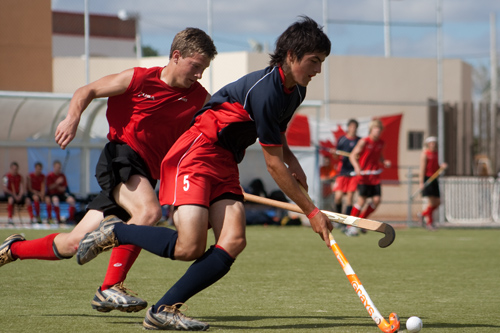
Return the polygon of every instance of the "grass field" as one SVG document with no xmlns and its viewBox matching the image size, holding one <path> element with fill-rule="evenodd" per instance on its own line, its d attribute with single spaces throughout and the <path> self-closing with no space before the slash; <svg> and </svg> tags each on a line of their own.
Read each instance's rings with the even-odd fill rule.
<svg viewBox="0 0 500 333">
<path fill-rule="evenodd" d="M 189 310 L 185 314 L 211 323 L 210 331 L 231 332 L 380 332 L 355 294 L 332 252 L 308 227 L 248 227 L 248 246 L 233 265 L 229 274 L 216 284 L 188 301 Z M 419 229 L 397 230 L 396 242 L 387 249 L 378 249 L 377 242 L 380 234 L 372 233 L 354 238 L 348 238 L 335 229 L 334 236 L 378 309 L 387 320 L 390 312 L 397 312 L 401 318 L 402 332 L 407 318 L 413 315 L 419 316 L 424 322 L 424 332 L 500 332 L 500 230 L 442 230 L 431 232 Z M 136 332 L 141 330 L 145 311 L 130 314 L 118 312 L 99 313 L 91 308 L 90 301 L 104 274 L 109 256 L 109 251 L 85 266 L 78 266 L 74 258 L 60 262 L 28 260 L 15 262 L 0 268 L 1 285 L 0 332 Z M 183 274 L 189 264 L 160 258 L 143 251 L 129 274 L 126 285 L 152 304 Z M 22 230 L 28 239 L 44 236 L 48 231 Z M 14 231 L 0 230 L 1 241 Z"/>
</svg>

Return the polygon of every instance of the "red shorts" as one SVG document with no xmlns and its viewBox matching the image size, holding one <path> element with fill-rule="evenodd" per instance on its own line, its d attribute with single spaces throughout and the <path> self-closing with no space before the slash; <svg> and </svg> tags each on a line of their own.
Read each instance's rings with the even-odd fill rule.
<svg viewBox="0 0 500 333">
<path fill-rule="evenodd" d="M 358 182 L 358 178 L 354 176 L 337 176 L 337 177 L 333 186 L 333 190 L 334 192 L 341 191 L 344 193 L 353 192 L 355 192 L 357 187 Z"/>
<path fill-rule="evenodd" d="M 223 195 L 232 194 L 229 198 L 235 199 L 243 196 L 239 180 L 239 173 L 237 164 L 233 155 L 230 151 L 211 142 L 200 132 L 195 128 L 191 128 L 179 138 L 162 161 L 159 197 L 161 205 L 171 205 L 175 206 L 188 205 L 199 205 L 207 207 Z"/>
</svg>

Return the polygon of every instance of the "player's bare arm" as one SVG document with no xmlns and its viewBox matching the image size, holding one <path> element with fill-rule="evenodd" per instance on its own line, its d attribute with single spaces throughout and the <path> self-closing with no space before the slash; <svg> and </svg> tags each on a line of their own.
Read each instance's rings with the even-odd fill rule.
<svg viewBox="0 0 500 333">
<path fill-rule="evenodd" d="M 304 213 L 309 214 L 313 212 L 316 208 L 313 204 L 300 189 L 299 185 L 295 178 L 285 164 L 283 156 L 283 148 L 279 146 L 262 146 L 262 148 L 268 171 L 282 191 L 301 208 Z M 314 232 L 318 233 L 325 242 L 329 248 L 329 233 L 332 229 L 332 225 L 327 217 L 322 212 L 318 212 L 314 217 L 310 218 L 311 226 Z"/>
<path fill-rule="evenodd" d="M 67 116 L 57 127 L 55 135 L 55 139 L 62 149 L 65 149 L 75 136 L 81 115 L 94 98 L 101 98 L 119 95 L 124 93 L 128 87 L 132 79 L 134 71 L 133 69 L 129 69 L 117 74 L 111 74 L 80 88 L 76 90 L 70 102 Z"/>
<path fill-rule="evenodd" d="M 291 173 L 302 186 L 307 190 L 308 188 L 306 175 L 296 157 L 290 149 L 287 142 L 286 136 L 284 133 L 280 136 L 283 143 L 283 158 L 284 162 L 288 165 L 288 168 Z"/>
<path fill-rule="evenodd" d="M 361 169 L 360 165 L 358 161 L 358 157 L 363 149 L 366 143 L 364 139 L 360 139 L 352 151 L 349 157 L 349 159 L 353 167 L 356 174 L 359 175 L 361 174 Z"/>
</svg>

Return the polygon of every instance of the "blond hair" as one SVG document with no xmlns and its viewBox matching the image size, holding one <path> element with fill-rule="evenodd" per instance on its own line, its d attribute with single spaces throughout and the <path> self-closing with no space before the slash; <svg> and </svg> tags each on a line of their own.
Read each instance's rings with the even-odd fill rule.
<svg viewBox="0 0 500 333">
<path fill-rule="evenodd" d="M 373 130 L 372 129 L 372 128 L 377 127 L 381 129 L 382 131 L 384 128 L 384 127 L 381 120 L 379 119 L 375 119 L 371 121 L 369 125 L 369 131 Z"/>
<path fill-rule="evenodd" d="M 174 50 L 178 50 L 183 58 L 190 57 L 197 53 L 207 57 L 211 60 L 213 60 L 217 54 L 217 51 L 212 39 L 205 32 L 200 29 L 196 28 L 187 28 L 176 34 L 172 43 L 170 51 L 169 58 L 172 58 Z"/>
</svg>

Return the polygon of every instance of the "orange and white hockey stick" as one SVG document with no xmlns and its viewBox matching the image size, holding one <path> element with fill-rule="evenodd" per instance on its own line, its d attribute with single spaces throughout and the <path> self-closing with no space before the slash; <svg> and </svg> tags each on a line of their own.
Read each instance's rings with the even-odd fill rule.
<svg viewBox="0 0 500 333">
<path fill-rule="evenodd" d="M 377 309 L 362 284 L 333 237 L 331 233 L 329 235 L 331 248 L 353 288 L 371 317 L 382 332 L 389 333 L 397 332 L 400 328 L 400 321 L 398 315 L 392 312 L 389 316 L 389 322 L 387 322 Z"/>
<path fill-rule="evenodd" d="M 345 215 L 324 210 L 320 210 L 329 218 L 330 221 L 353 226 L 376 232 L 384 233 L 385 236 L 378 241 L 379 247 L 384 248 L 390 246 L 395 239 L 395 232 L 392 226 L 386 223 L 352 216 Z M 247 201 L 258 203 L 299 213 L 304 214 L 299 206 L 286 202 L 279 201 L 247 193 L 244 193 L 244 199 Z"/>
</svg>

